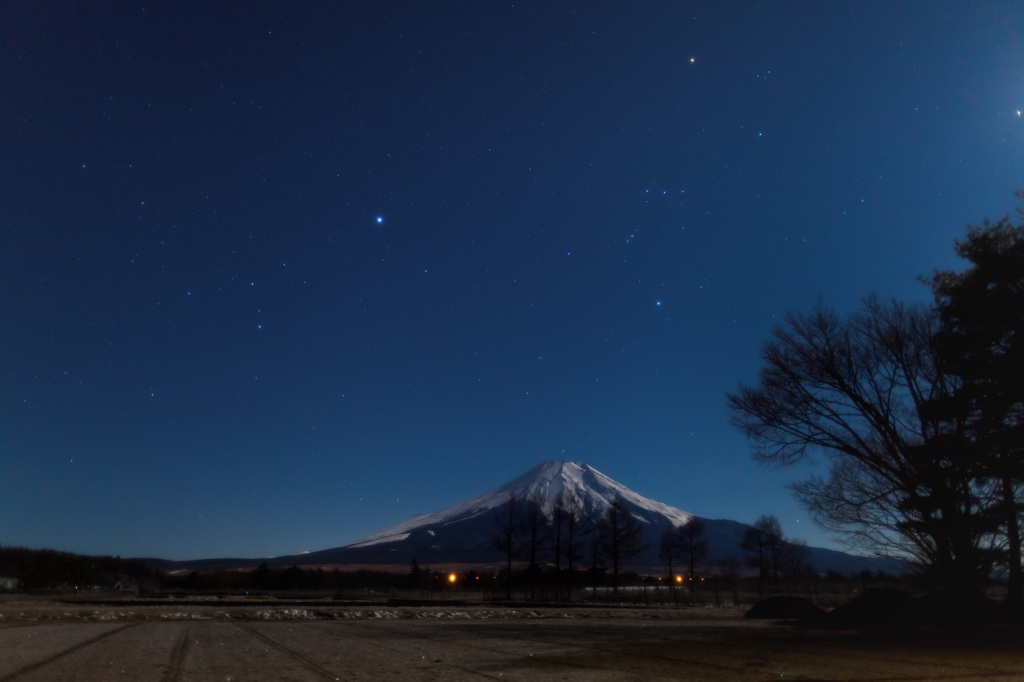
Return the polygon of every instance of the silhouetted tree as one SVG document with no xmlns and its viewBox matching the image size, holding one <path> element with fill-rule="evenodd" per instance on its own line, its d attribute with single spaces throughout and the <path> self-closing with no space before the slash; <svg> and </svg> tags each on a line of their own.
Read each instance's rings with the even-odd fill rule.
<svg viewBox="0 0 1024 682">
<path fill-rule="evenodd" d="M 411 588 L 416 589 L 421 588 L 426 573 L 419 565 L 417 560 L 414 556 L 410 562 L 409 584 Z"/>
<path fill-rule="evenodd" d="M 561 500 L 557 500 L 552 507 L 552 516 L 549 526 L 550 540 L 550 544 L 554 561 L 554 571 L 555 601 L 558 602 L 561 598 L 561 576 L 562 538 L 562 534 L 565 523 L 564 509 Z"/>
<path fill-rule="evenodd" d="M 250 584 L 254 590 L 268 590 L 271 586 L 270 570 L 268 564 L 264 561 L 253 571 L 250 577 Z"/>
<path fill-rule="evenodd" d="M 538 557 L 548 533 L 548 520 L 543 510 L 544 501 L 543 494 L 539 491 L 534 491 L 526 500 L 524 519 L 524 531 L 526 555 L 528 559 L 527 572 L 531 599 L 535 598 L 536 583 L 540 571 L 538 561 Z"/>
<path fill-rule="evenodd" d="M 620 567 L 623 561 L 643 551 L 649 545 L 643 540 L 642 528 L 622 498 L 616 497 L 612 501 L 598 527 L 597 541 L 601 554 L 609 559 L 612 568 L 613 590 L 617 592 Z"/>
<path fill-rule="evenodd" d="M 282 571 L 278 571 L 275 577 L 275 589 L 282 591 L 294 591 L 301 588 L 303 580 L 303 570 L 297 567 L 296 564 Z"/>
<path fill-rule="evenodd" d="M 691 591 L 695 589 L 696 564 L 704 559 L 708 552 L 708 546 L 705 534 L 705 526 L 702 520 L 696 517 L 691 517 L 689 521 L 679 529 L 681 540 L 681 554 L 688 567 L 688 575 Z"/>
<path fill-rule="evenodd" d="M 522 529 L 522 514 L 519 501 L 513 492 L 509 494 L 507 502 L 495 510 L 495 532 L 492 537 L 492 546 L 504 555 L 506 562 L 506 599 L 511 599 L 512 563 L 520 550 Z"/>
<path fill-rule="evenodd" d="M 676 586 L 676 577 L 674 569 L 675 560 L 680 558 L 683 550 L 682 546 L 683 540 L 680 527 L 669 524 L 664 530 L 661 537 L 659 545 L 659 557 L 667 566 L 668 573 L 667 577 L 673 602 L 675 602 Z"/>
<path fill-rule="evenodd" d="M 1024 487 L 1024 220 L 1015 226 L 1008 216 L 993 224 L 986 220 L 983 225 L 969 227 L 966 239 L 956 241 L 956 253 L 971 264 L 964 272 L 937 271 L 928 282 L 934 291 L 941 321 L 936 344 L 948 372 L 960 378 L 962 383 L 953 398 L 936 407 L 941 410 L 966 414 L 967 427 L 982 474 L 997 482 L 999 502 L 994 509 L 1006 537 L 1009 599 L 1018 608 L 1024 600 L 1020 516 L 1024 509 L 1021 498 Z M 1024 190 L 1014 194 L 1024 200 Z M 1024 219 L 1024 210 L 1018 209 L 1018 214 Z"/>
<path fill-rule="evenodd" d="M 724 588 L 729 589 L 732 593 L 734 606 L 739 603 L 738 590 L 739 563 L 734 557 L 725 557 L 717 562 L 716 567 L 716 588 L 719 584 Z"/>
<path fill-rule="evenodd" d="M 780 553 L 784 540 L 782 530 L 777 518 L 771 515 L 763 515 L 757 519 L 754 524 L 746 529 L 743 540 L 740 544 L 741 549 L 746 553 L 747 564 L 758 571 L 758 587 L 759 599 L 764 597 L 764 582 L 770 573 L 777 584 L 779 573 Z"/>
<path fill-rule="evenodd" d="M 781 572 L 788 577 L 801 578 L 813 574 L 813 567 L 810 562 L 810 553 L 806 541 L 799 539 L 788 539 L 782 544 L 779 563 Z"/>
<path fill-rule="evenodd" d="M 828 480 L 816 476 L 793 487 L 798 498 L 808 507 L 815 521 L 858 550 L 907 557 L 930 569 L 945 590 L 978 593 L 990 574 L 995 529 L 989 519 L 989 487 L 972 463 L 963 420 L 928 409 L 932 403 L 953 395 L 958 382 L 945 371 L 933 342 L 938 317 L 922 306 L 885 305 L 870 296 L 859 313 L 844 318 L 820 306 L 808 314 L 791 314 L 762 350 L 763 365 L 757 387 L 743 387 L 728 398 L 734 423 L 755 442 L 754 458 L 762 463 L 784 465 L 799 461 L 817 449 L 832 461 Z"/>
<path fill-rule="evenodd" d="M 589 546 L 590 564 L 587 572 L 591 580 L 591 586 L 595 596 L 599 581 L 601 577 L 607 570 L 602 557 L 600 537 L 598 533 L 594 533 L 591 537 Z"/>
<path fill-rule="evenodd" d="M 572 584 L 574 573 L 574 564 L 582 558 L 580 543 L 582 538 L 586 536 L 592 529 L 592 525 L 588 523 L 583 505 L 577 496 L 569 491 L 564 491 L 559 501 L 565 523 L 564 544 L 564 554 L 566 558 L 567 570 L 567 600 L 572 600 Z"/>
</svg>

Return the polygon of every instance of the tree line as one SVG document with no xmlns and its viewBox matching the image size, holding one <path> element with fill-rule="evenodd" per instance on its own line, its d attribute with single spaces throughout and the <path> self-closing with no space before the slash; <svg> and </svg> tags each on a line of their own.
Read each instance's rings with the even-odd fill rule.
<svg viewBox="0 0 1024 682">
<path fill-rule="evenodd" d="M 107 556 L 90 556 L 45 549 L 31 549 L 19 547 L 1 547 L 0 552 L 0 577 L 17 579 L 23 589 L 32 590 L 60 590 L 73 591 L 91 587 L 99 583 L 112 581 L 121 575 L 135 582 L 152 575 L 153 571 L 143 561 Z"/>
<path fill-rule="evenodd" d="M 621 573 L 626 562 L 648 547 L 639 521 L 622 498 L 614 498 L 603 515 L 597 519 L 591 518 L 580 499 L 570 491 L 566 491 L 555 501 L 549 518 L 544 509 L 545 500 L 538 490 L 522 499 L 511 492 L 505 503 L 494 511 L 495 531 L 492 537 L 492 546 L 501 553 L 505 564 L 503 573 L 507 600 L 511 598 L 513 563 L 521 560 L 526 562 L 525 575 L 531 599 L 535 597 L 543 562 L 553 567 L 556 600 L 572 598 L 573 578 L 579 565 L 589 558 L 590 574 L 593 578 L 610 568 L 613 590 L 618 591 Z"/>
<path fill-rule="evenodd" d="M 870 554 L 908 558 L 932 588 L 962 595 L 981 595 L 996 572 L 1007 576 L 1009 600 L 1019 608 L 1022 602 L 1021 516 L 1024 508 L 1024 225 L 1008 218 L 969 227 L 965 239 L 955 241 L 955 252 L 969 264 L 963 271 L 938 270 L 921 281 L 931 289 L 932 304 L 910 304 L 869 295 L 856 313 L 846 316 L 820 304 L 808 312 L 790 313 L 761 349 L 762 367 L 757 383 L 742 386 L 727 398 L 734 424 L 752 440 L 754 459 L 768 465 L 787 466 L 821 452 L 829 463 L 828 475 L 814 476 L 794 486 L 795 496 L 809 509 L 815 521 L 853 549 Z"/>
<path fill-rule="evenodd" d="M 572 600 L 573 581 L 581 564 L 589 567 L 583 575 L 596 587 L 601 576 L 610 572 L 610 585 L 614 593 L 618 591 L 621 575 L 628 560 L 648 548 L 640 522 L 621 497 L 614 498 L 601 516 L 595 519 L 588 516 L 578 497 L 568 490 L 553 504 L 550 517 L 544 511 L 544 497 L 536 491 L 522 499 L 511 492 L 505 503 L 494 511 L 495 529 L 491 545 L 501 553 L 504 565 L 502 573 L 506 599 L 512 596 L 513 564 L 521 561 L 527 564 L 521 575 L 531 598 L 535 598 L 544 563 L 549 567 L 556 600 Z M 781 577 L 804 577 L 813 573 L 805 541 L 786 539 L 779 522 L 774 516 L 763 516 L 748 528 L 740 545 L 748 566 L 755 571 L 758 593 L 763 595 L 766 583 L 771 580 L 777 590 Z M 709 552 L 704 523 L 699 517 L 693 517 L 679 525 L 669 524 L 662 530 L 657 555 L 667 569 L 666 582 L 673 592 L 682 585 L 692 598 L 703 577 L 698 572 Z M 719 562 L 718 573 L 735 582 L 740 572 L 739 563 L 725 559 Z"/>
</svg>

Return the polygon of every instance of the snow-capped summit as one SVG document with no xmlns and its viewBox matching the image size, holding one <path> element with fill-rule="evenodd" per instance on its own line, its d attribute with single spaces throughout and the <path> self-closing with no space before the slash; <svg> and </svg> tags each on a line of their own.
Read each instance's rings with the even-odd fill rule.
<svg viewBox="0 0 1024 682">
<path fill-rule="evenodd" d="M 393 526 L 349 546 L 354 548 L 405 540 L 414 529 L 429 527 L 437 528 L 485 515 L 492 522 L 492 512 L 506 503 L 512 494 L 522 502 L 539 493 L 545 514 L 550 518 L 554 507 L 565 495 L 575 496 L 589 517 L 600 518 L 616 496 L 626 501 L 641 522 L 657 525 L 668 519 L 676 525 L 683 525 L 691 518 L 691 514 L 640 495 L 582 462 L 568 461 L 549 461 L 537 466 L 511 481 L 490 491 L 435 513 L 417 515 L 400 524 Z"/>
</svg>

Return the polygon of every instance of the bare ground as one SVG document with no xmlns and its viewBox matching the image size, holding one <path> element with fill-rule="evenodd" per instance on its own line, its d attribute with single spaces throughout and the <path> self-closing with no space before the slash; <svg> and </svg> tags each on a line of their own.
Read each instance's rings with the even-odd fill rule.
<svg viewBox="0 0 1024 682">
<path fill-rule="evenodd" d="M 743 620 L 740 608 L 509 608 L 482 606 L 403 607 L 265 603 L 246 605 L 94 605 L 7 601 L 0 604 L 0 681 L 77 680 L 233 681 L 238 680 L 515 680 L 540 681 L 663 680 L 979 680 L 1024 679 L 1024 639 L 1020 630 L 1009 628 L 953 633 L 920 629 L 908 632 L 827 631 L 783 623 Z"/>
</svg>

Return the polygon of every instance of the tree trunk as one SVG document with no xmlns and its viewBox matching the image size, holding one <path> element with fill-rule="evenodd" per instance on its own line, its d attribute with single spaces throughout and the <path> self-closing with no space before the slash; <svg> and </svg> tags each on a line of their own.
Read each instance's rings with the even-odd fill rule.
<svg viewBox="0 0 1024 682">
<path fill-rule="evenodd" d="M 1008 602 L 1016 610 L 1020 610 L 1024 602 L 1024 576 L 1022 576 L 1022 559 L 1020 530 L 1013 481 L 1009 476 L 1003 476 L 1002 484 L 1006 518 L 1009 559 L 1008 590 Z"/>
</svg>

